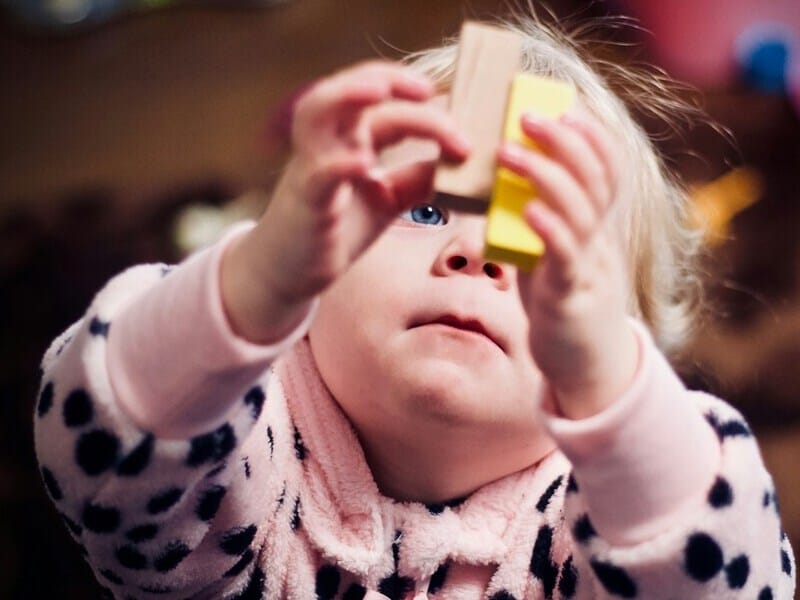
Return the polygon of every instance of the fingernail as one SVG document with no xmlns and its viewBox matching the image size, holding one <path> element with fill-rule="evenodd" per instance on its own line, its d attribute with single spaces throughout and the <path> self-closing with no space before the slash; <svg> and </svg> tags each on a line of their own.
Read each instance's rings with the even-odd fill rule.
<svg viewBox="0 0 800 600">
<path fill-rule="evenodd" d="M 503 143 L 499 149 L 501 157 L 507 161 L 512 162 L 519 162 L 523 159 L 523 154 L 520 148 L 514 144 L 510 143 Z"/>
<path fill-rule="evenodd" d="M 525 123 L 529 126 L 536 128 L 540 128 L 544 125 L 546 121 L 544 117 L 537 113 L 531 112 L 523 112 L 522 118 Z"/>
</svg>

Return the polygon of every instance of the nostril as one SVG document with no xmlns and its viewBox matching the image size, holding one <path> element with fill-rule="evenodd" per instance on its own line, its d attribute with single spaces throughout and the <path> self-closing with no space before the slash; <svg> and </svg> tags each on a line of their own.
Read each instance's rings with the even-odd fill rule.
<svg viewBox="0 0 800 600">
<path fill-rule="evenodd" d="M 460 270 L 464 268 L 467 264 L 467 260 L 464 256 L 456 255 L 449 258 L 448 257 L 447 264 L 448 267 L 454 270 Z"/>
<path fill-rule="evenodd" d="M 500 277 L 502 273 L 501 268 L 497 265 L 493 263 L 484 263 L 483 269 L 486 275 L 492 279 L 496 279 Z"/>
</svg>

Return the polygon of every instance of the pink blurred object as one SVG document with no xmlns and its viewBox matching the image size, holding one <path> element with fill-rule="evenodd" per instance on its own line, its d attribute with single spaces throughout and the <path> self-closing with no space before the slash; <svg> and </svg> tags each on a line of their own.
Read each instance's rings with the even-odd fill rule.
<svg viewBox="0 0 800 600">
<path fill-rule="evenodd" d="M 800 37 L 800 0 L 617 0 L 625 12 L 637 18 L 642 26 L 651 33 L 643 35 L 645 44 L 652 51 L 653 59 L 673 76 L 706 88 L 723 87 L 736 80 L 739 74 L 737 59 L 737 40 L 752 26 L 761 23 L 776 23 Z"/>
</svg>

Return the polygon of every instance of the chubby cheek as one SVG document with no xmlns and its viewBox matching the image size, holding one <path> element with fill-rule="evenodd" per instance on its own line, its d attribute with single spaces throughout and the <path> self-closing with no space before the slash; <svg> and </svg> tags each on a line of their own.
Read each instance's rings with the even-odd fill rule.
<svg viewBox="0 0 800 600">
<path fill-rule="evenodd" d="M 368 285 L 352 285 L 346 276 L 322 294 L 317 311 L 309 331 L 309 339 L 314 357 L 324 381 L 336 398 L 350 396 L 348 388 L 355 380 L 362 382 L 375 371 L 371 363 L 379 351 L 379 340 L 385 336 L 385 328 L 376 318 L 382 309 Z"/>
</svg>

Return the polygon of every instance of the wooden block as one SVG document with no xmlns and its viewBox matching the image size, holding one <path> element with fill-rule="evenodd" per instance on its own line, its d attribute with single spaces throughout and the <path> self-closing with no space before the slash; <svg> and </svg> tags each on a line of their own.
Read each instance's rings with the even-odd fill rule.
<svg viewBox="0 0 800 600">
<path fill-rule="evenodd" d="M 437 195 L 437 202 L 455 209 L 484 213 L 487 208 L 494 181 L 496 151 L 501 138 L 510 85 L 520 66 L 522 39 L 517 33 L 467 20 L 461 29 L 455 75 L 449 98 L 449 108 L 461 130 L 472 143 L 472 152 L 466 161 L 458 165 L 439 164 L 435 174 L 434 189 Z"/>
<path fill-rule="evenodd" d="M 536 191 L 527 180 L 504 168 L 498 168 L 488 214 L 484 255 L 488 260 L 511 263 L 526 271 L 531 270 L 545 249 L 543 242 L 529 227 L 522 216 L 525 204 L 536 196 Z M 576 94 L 573 85 L 552 79 L 528 74 L 520 74 L 514 78 L 509 99 L 503 136 L 505 140 L 521 143 L 532 148 L 537 147 L 521 132 L 520 121 L 523 112 L 530 110 L 546 118 L 557 118 L 568 110 L 575 102 Z"/>
</svg>

